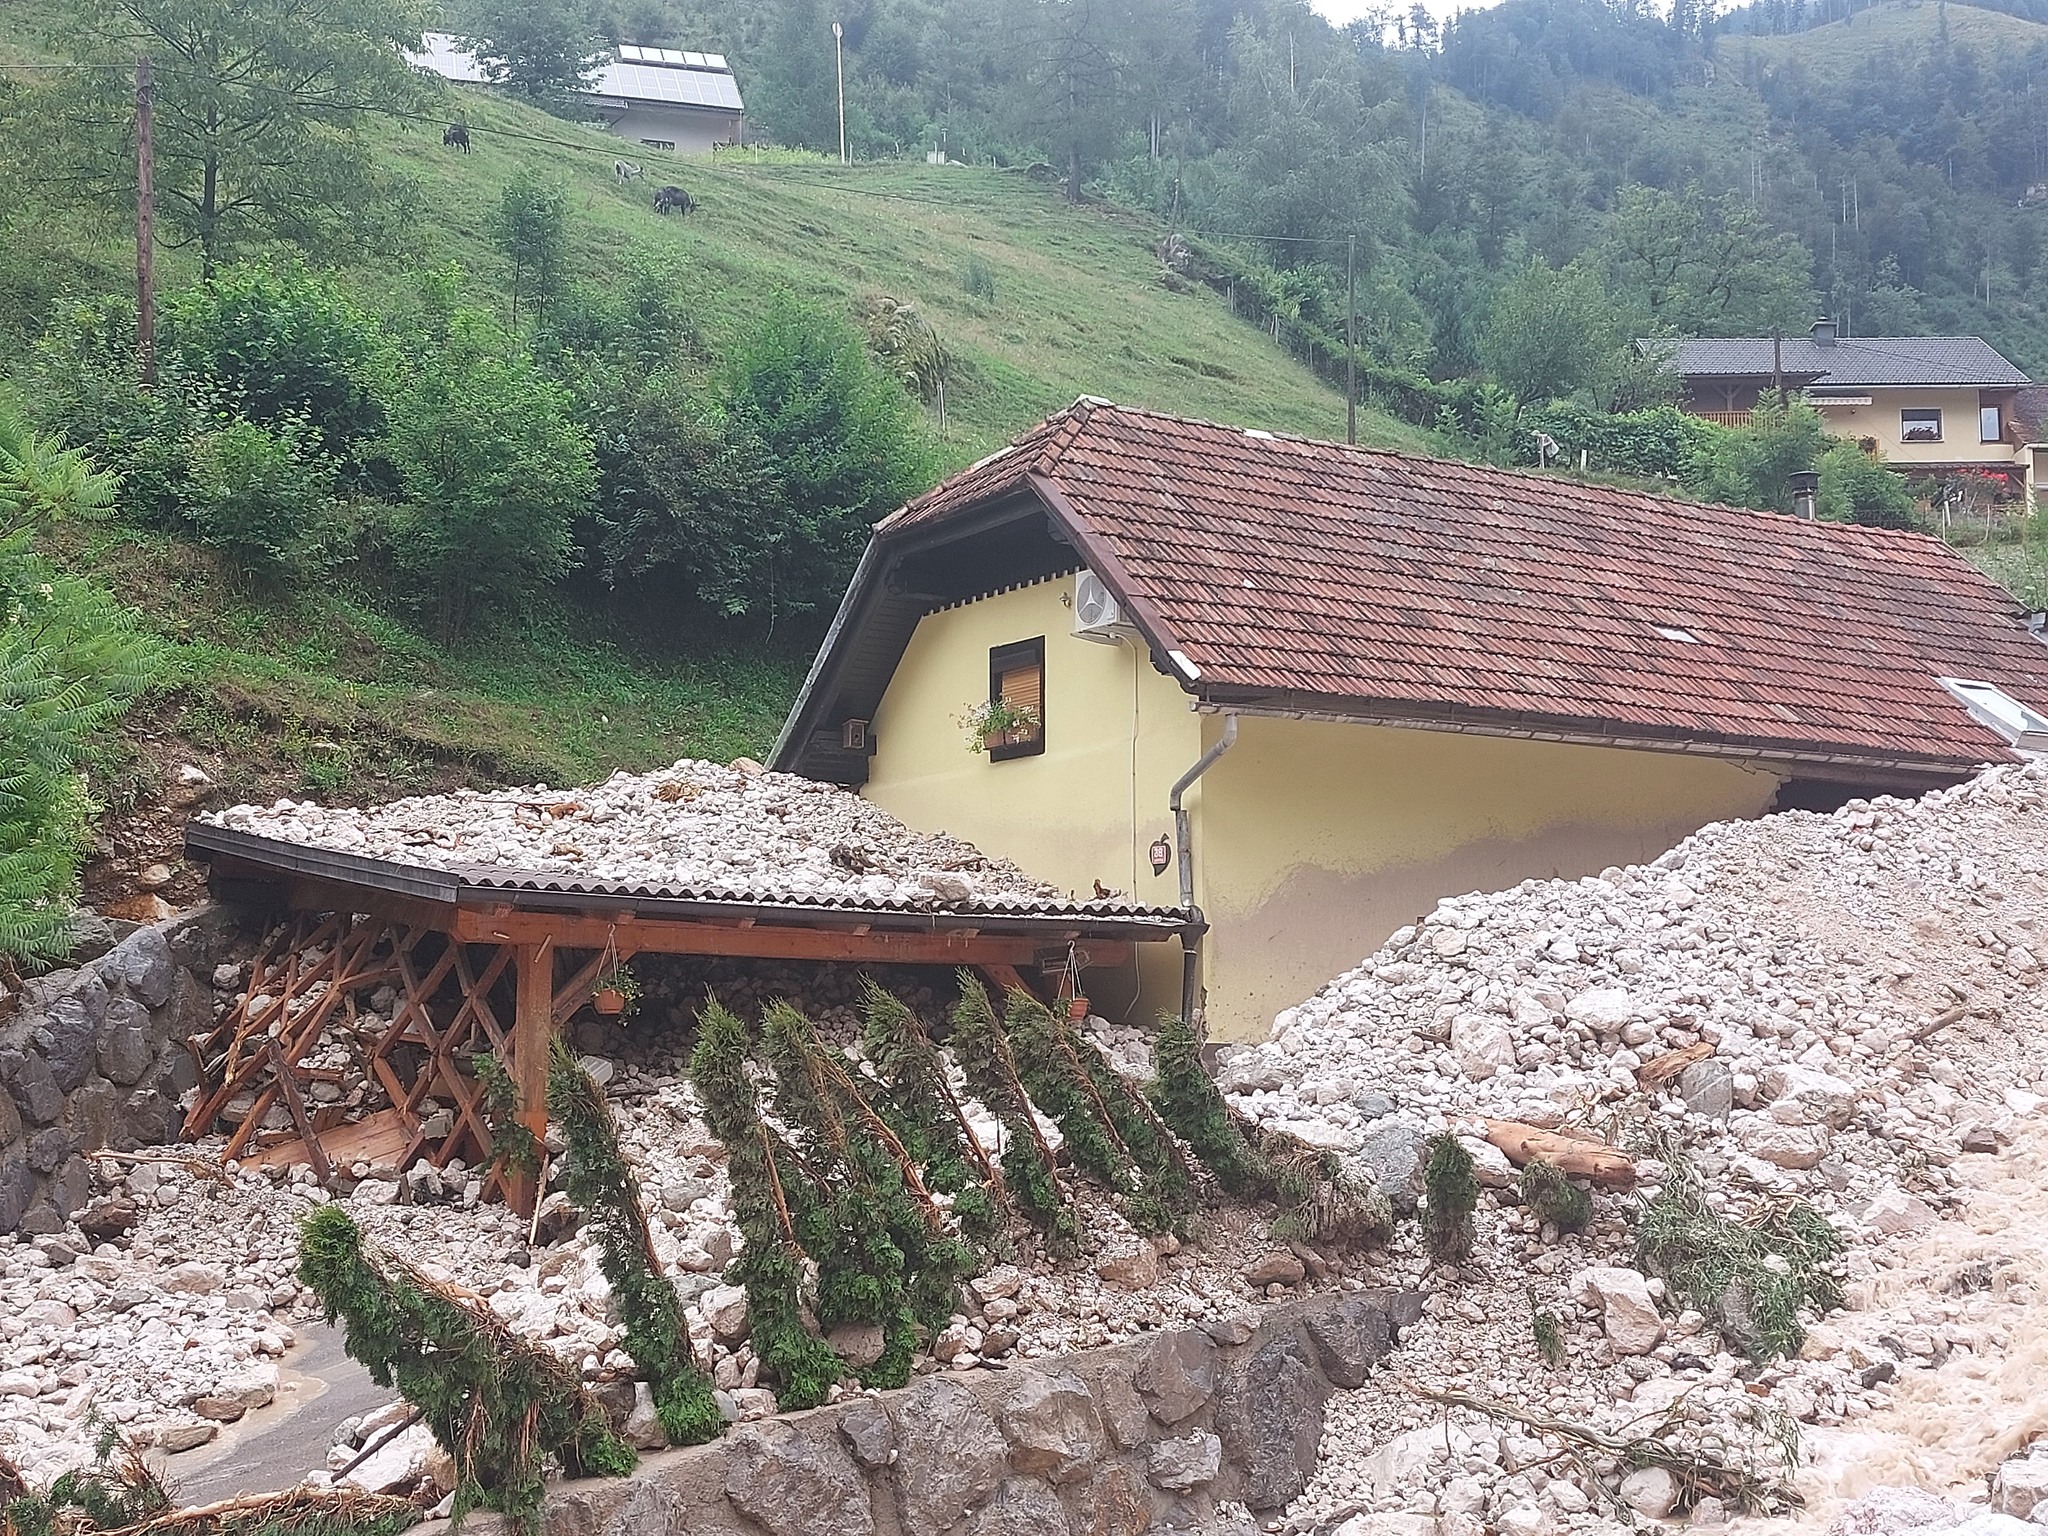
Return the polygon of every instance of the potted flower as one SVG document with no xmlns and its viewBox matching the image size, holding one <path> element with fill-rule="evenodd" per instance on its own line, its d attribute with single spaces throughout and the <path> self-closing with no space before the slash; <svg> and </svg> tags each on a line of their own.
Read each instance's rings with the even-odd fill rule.
<svg viewBox="0 0 2048 1536">
<path fill-rule="evenodd" d="M 1028 738 L 1039 728 L 1040 716 L 1036 709 L 999 698 L 970 705 L 956 720 L 963 731 L 966 750 L 977 753 Z"/>
<path fill-rule="evenodd" d="M 642 988 L 636 976 L 624 964 L 615 964 L 597 980 L 591 1001 L 595 1010 L 601 1016 L 616 1017 L 628 1015 L 634 1010 L 642 994 Z"/>
<path fill-rule="evenodd" d="M 1075 995 L 1068 999 L 1068 1016 L 1071 1022 L 1082 1023 L 1089 1017 L 1091 1004 L 1087 996 Z"/>
</svg>

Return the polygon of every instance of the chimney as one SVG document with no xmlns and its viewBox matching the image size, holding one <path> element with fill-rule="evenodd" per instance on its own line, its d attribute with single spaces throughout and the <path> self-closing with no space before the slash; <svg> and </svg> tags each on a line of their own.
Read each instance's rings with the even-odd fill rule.
<svg viewBox="0 0 2048 1536">
<path fill-rule="evenodd" d="M 1838 330 L 1836 322 L 1824 316 L 1815 321 L 1810 330 L 1810 337 L 1815 346 L 1830 347 L 1836 345 Z"/>
<path fill-rule="evenodd" d="M 1818 475 L 1815 470 L 1793 472 L 1788 478 L 1793 497 L 1795 515 L 1804 520 L 1816 520 Z"/>
</svg>

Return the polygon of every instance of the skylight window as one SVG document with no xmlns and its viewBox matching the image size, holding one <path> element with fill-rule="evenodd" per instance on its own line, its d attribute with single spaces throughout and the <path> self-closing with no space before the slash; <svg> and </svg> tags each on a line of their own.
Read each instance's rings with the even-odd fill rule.
<svg viewBox="0 0 2048 1536">
<path fill-rule="evenodd" d="M 1653 627 L 1656 633 L 1662 637 L 1674 641 L 1692 644 L 1703 643 L 1698 636 L 1689 629 L 1679 626 L 1655 625 Z"/>
<path fill-rule="evenodd" d="M 2027 751 L 2048 751 L 2048 717 L 2021 702 L 1994 685 L 1983 681 L 1943 677 L 1937 680 L 1968 709 L 1973 718 L 1997 734 L 2017 749 Z"/>
</svg>

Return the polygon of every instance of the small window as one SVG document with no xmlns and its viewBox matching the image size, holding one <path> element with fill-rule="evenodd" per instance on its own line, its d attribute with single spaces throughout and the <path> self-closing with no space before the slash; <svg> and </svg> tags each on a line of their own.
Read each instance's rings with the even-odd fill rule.
<svg viewBox="0 0 2048 1536">
<path fill-rule="evenodd" d="M 1044 637 L 990 649 L 990 703 L 1007 706 L 1006 714 L 1015 722 L 989 739 L 989 756 L 993 763 L 1045 752 Z"/>
<path fill-rule="evenodd" d="M 1696 644 L 1701 643 L 1698 636 L 1689 629 L 1679 626 L 1653 625 L 1657 634 L 1667 639 L 1684 643 Z"/>
<path fill-rule="evenodd" d="M 1937 680 L 1964 704 L 1973 718 L 2017 748 L 2029 751 L 2048 751 L 2048 717 L 2013 697 L 1995 685 L 1977 680 L 1942 677 Z"/>
<path fill-rule="evenodd" d="M 2004 436 L 2001 407 L 1995 405 L 1980 406 L 1979 412 L 1980 424 L 1980 441 L 1986 443 L 1994 443 L 2002 441 Z"/>
<path fill-rule="evenodd" d="M 1939 409 L 1908 409 L 1901 412 L 1902 423 L 1901 434 L 1902 441 L 1908 443 L 1939 443 L 1943 440 L 1942 413 Z"/>
</svg>

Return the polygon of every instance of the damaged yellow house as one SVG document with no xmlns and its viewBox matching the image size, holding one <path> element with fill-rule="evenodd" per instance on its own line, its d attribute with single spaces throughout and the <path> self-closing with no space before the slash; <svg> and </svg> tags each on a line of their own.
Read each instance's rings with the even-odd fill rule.
<svg viewBox="0 0 2048 1536">
<path fill-rule="evenodd" d="M 1980 765 L 2048 744 L 2048 648 L 2006 595 L 1931 537 L 1821 523 L 1203 423 L 1084 400 L 880 524 L 777 746 L 773 766 L 854 787 L 910 824 L 955 833 L 1074 891 L 1197 907 L 1208 931 L 1181 956 L 1142 955 L 1114 997 L 1092 972 L 1096 1001 L 1135 1016 L 1201 1007 L 1214 1038 L 1243 1040 L 1445 896 L 1651 858 L 1707 821 L 1955 782 Z"/>
</svg>

